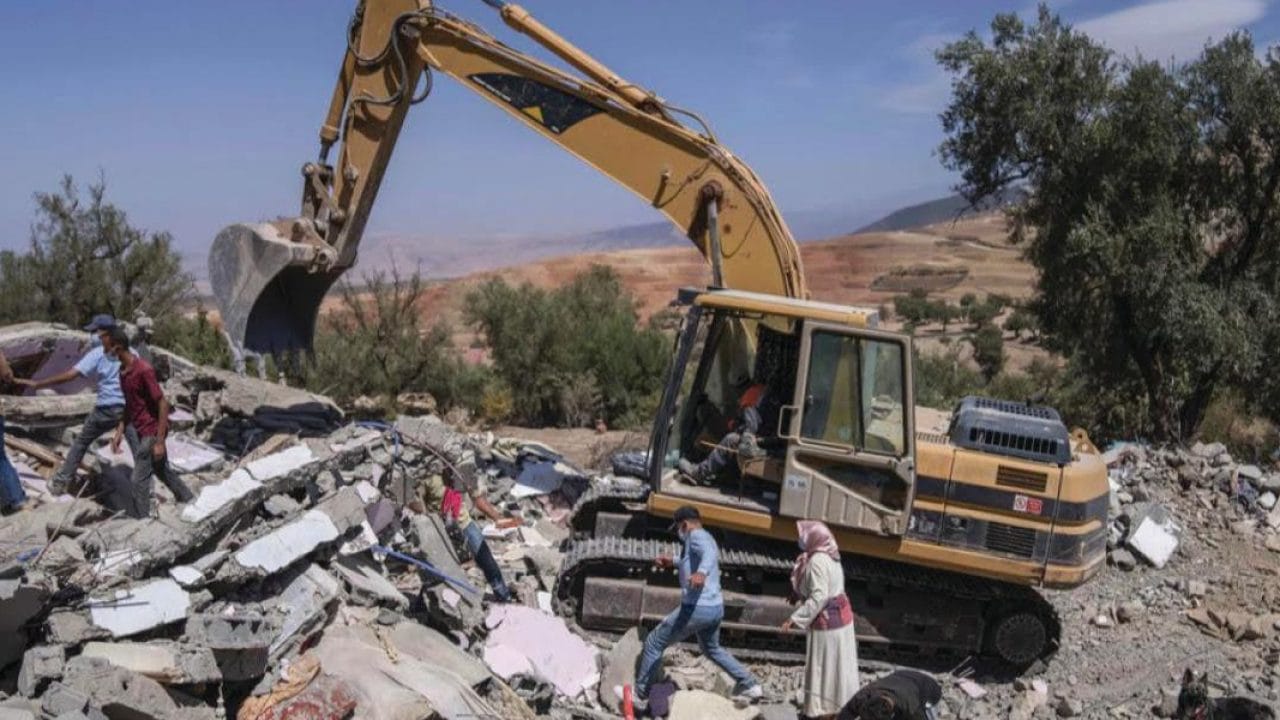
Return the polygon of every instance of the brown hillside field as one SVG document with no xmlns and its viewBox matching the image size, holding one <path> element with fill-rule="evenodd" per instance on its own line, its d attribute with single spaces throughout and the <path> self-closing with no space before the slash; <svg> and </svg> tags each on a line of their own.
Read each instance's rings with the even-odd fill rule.
<svg viewBox="0 0 1280 720">
<path fill-rule="evenodd" d="M 1020 299 L 1031 295 L 1035 271 L 1007 241 L 1005 221 L 998 214 L 988 213 L 909 231 L 861 233 L 800 245 L 812 298 L 841 304 L 892 307 L 892 299 L 917 287 L 924 287 L 933 296 L 955 302 L 966 293 L 999 293 Z M 630 250 L 559 257 L 520 266 L 476 273 L 462 278 L 431 283 L 422 303 L 422 312 L 451 323 L 458 346 L 466 349 L 476 340 L 461 318 L 466 292 L 495 276 L 515 285 L 527 282 L 544 289 L 564 285 L 594 263 L 614 267 L 629 291 L 637 298 L 642 321 L 666 307 L 680 287 L 704 287 L 709 281 L 709 268 L 693 245 L 686 247 Z M 1006 340 L 1009 367 L 1022 368 L 1034 357 L 1045 355 L 1037 346 Z M 927 352 L 943 349 L 941 327 L 924 327 L 917 330 L 918 343 Z M 954 322 L 947 331 L 954 341 L 964 334 L 964 324 Z M 891 317 L 885 326 L 900 330 L 900 324 Z M 968 357 L 968 343 L 960 343 L 962 357 Z M 325 308 L 332 309 L 338 301 L 330 297 Z"/>
</svg>

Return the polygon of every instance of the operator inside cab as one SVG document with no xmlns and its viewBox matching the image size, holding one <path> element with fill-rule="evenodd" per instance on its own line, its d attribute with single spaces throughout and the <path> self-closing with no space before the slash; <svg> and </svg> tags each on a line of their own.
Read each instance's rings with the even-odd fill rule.
<svg viewBox="0 0 1280 720">
<path fill-rule="evenodd" d="M 727 423 L 728 429 L 706 458 L 699 463 L 681 457 L 677 465 L 679 471 L 698 484 L 711 484 L 729 467 L 735 454 L 746 459 L 761 457 L 764 453 L 759 446 L 758 438 L 762 428 L 771 427 L 766 416 L 776 414 L 777 402 L 771 397 L 770 384 L 762 379 L 743 376 L 733 383 L 738 395 L 737 413 Z"/>
</svg>

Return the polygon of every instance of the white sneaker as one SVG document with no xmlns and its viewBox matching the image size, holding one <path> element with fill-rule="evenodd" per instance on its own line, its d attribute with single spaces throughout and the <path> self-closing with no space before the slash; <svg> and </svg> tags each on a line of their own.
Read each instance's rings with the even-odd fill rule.
<svg viewBox="0 0 1280 720">
<path fill-rule="evenodd" d="M 763 688 L 758 682 L 746 688 L 735 687 L 733 696 L 733 700 L 740 703 L 747 704 L 753 703 L 763 698 Z"/>
</svg>

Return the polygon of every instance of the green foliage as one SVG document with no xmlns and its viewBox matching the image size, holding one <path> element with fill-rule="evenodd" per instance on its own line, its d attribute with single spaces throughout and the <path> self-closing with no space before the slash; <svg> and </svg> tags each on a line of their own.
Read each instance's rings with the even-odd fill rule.
<svg viewBox="0 0 1280 720">
<path fill-rule="evenodd" d="M 649 422 L 652 418 L 640 415 L 660 392 L 665 378 L 668 342 L 656 325 L 639 329 L 634 301 L 622 286 L 616 272 L 605 266 L 594 266 L 565 287 L 547 292 L 527 284 L 515 288 L 499 278 L 489 281 L 468 294 L 465 305 L 466 319 L 481 331 L 491 351 L 495 371 L 512 393 L 514 421 L 538 425 L 589 425 L 598 415 L 614 426 Z"/>
<path fill-rule="evenodd" d="M 430 393 L 444 410 L 459 406 L 478 407 L 488 379 L 485 369 L 467 366 L 451 343 L 451 332 L 444 323 L 427 327 L 419 306 L 426 285 L 418 271 L 406 278 L 394 269 L 390 275 L 379 273 L 364 275 L 362 288 L 344 280 L 338 285 L 339 307 L 321 318 L 317 331 L 313 358 L 304 371 L 304 381 L 307 388 L 346 402 L 361 395 L 380 396 L 391 399 L 404 392 Z"/>
<path fill-rule="evenodd" d="M 1034 337 L 1038 331 L 1038 324 L 1034 315 L 1026 309 L 1022 307 L 1017 307 L 1005 320 L 1003 324 L 1003 329 L 1013 334 L 1015 339 L 1020 339 L 1023 332 L 1028 332 Z"/>
<path fill-rule="evenodd" d="M 914 350 L 915 395 L 917 404 L 938 409 L 951 409 L 963 396 L 983 393 L 983 377 L 960 359 L 958 347 L 953 346 L 942 354 L 921 353 L 918 349 Z"/>
<path fill-rule="evenodd" d="M 898 296 L 894 298 L 894 311 L 896 315 L 902 318 L 909 331 L 923 324 L 929 320 L 931 315 L 931 304 L 924 295 L 913 290 L 911 294 L 904 296 Z"/>
<path fill-rule="evenodd" d="M 156 323 L 152 344 L 162 347 L 198 364 L 215 366 L 227 369 L 231 368 L 232 360 L 229 346 L 225 337 L 208 319 L 208 313 L 203 307 L 199 307 L 194 317 L 172 315 Z"/>
<path fill-rule="evenodd" d="M 980 327 L 970 338 L 974 353 L 974 359 L 988 384 L 1002 370 L 1004 363 L 1003 336 L 1001 330 L 993 325 L 985 324 Z"/>
<path fill-rule="evenodd" d="M 83 197 L 71 176 L 64 176 L 57 193 L 35 193 L 37 211 L 27 252 L 0 251 L 0 323 L 36 320 L 59 322 L 75 327 L 83 324 L 94 314 L 106 312 L 130 321 L 143 311 L 159 323 L 176 317 L 193 294 L 192 278 L 182 270 L 180 257 L 173 247 L 172 238 L 168 232 L 148 232 L 132 226 L 123 210 L 106 201 L 106 183 L 101 179 L 88 187 L 87 197 Z"/>
<path fill-rule="evenodd" d="M 1040 278 L 1031 305 L 1047 347 L 1067 356 L 1085 410 L 1108 432 L 1127 432 L 1162 439 L 1188 439 L 1195 434 L 1213 397 L 1221 387 L 1243 387 L 1272 418 L 1280 414 L 1280 382 L 1271 370 L 1280 347 L 1280 76 L 1280 56 L 1259 57 L 1248 34 L 1231 34 L 1185 65 L 1121 59 L 1041 6 L 1037 22 L 1027 25 L 1015 15 L 996 16 L 989 43 L 975 32 L 939 51 L 938 60 L 953 77 L 954 96 L 942 119 L 947 137 L 939 150 L 946 166 L 961 173 L 960 191 L 975 204 L 1013 186 L 1029 190 L 1026 201 L 1011 211 L 1013 239 L 1022 243 Z"/>
</svg>

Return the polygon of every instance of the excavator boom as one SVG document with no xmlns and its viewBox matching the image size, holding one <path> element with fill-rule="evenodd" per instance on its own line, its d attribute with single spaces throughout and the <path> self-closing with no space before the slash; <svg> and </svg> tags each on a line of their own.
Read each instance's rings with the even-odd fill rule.
<svg viewBox="0 0 1280 720">
<path fill-rule="evenodd" d="M 428 3 L 411 0 L 364 0 L 352 19 L 348 46 L 322 130 L 319 160 L 305 164 L 303 202 L 298 218 L 269 223 L 230 226 L 217 235 L 210 253 L 210 280 L 231 339 L 254 351 L 273 352 L 310 347 L 319 306 L 330 285 L 356 263 L 358 246 L 408 109 L 429 94 L 433 72 L 449 76 L 650 203 L 674 223 L 709 261 L 715 286 L 805 299 L 807 291 L 797 246 L 766 188 L 747 165 L 722 146 L 696 116 L 674 107 L 647 90 L 627 82 L 514 5 L 488 0 L 509 26 L 531 38 L 577 71 L 569 73 L 503 44 L 479 28 Z M 675 119 L 683 114 L 702 126 L 698 131 Z M 327 164 L 333 145 L 339 145 L 336 164 Z"/>
</svg>

